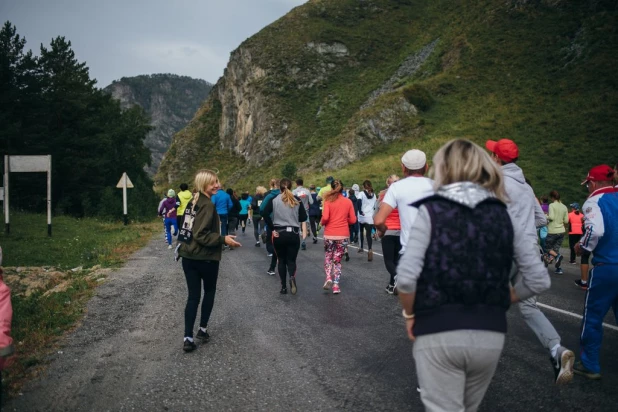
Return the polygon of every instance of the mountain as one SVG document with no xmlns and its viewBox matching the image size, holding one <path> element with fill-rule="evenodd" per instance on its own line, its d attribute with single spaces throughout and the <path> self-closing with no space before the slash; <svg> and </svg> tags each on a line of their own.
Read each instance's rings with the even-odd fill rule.
<svg viewBox="0 0 618 412">
<path fill-rule="evenodd" d="M 400 172 L 400 155 L 413 146 L 425 150 L 430 158 L 445 141 L 463 136 L 483 145 L 486 139 L 511 138 L 520 145 L 520 164 L 538 194 L 558 189 L 566 201 L 581 201 L 585 194 L 578 185 L 590 165 L 617 162 L 618 98 L 615 69 L 618 65 L 618 8 L 616 1 L 590 0 L 481 0 L 473 2 L 438 0 L 311 0 L 255 34 L 232 52 L 228 66 L 208 98 L 185 129 L 176 134 L 155 179 L 160 187 L 189 181 L 197 168 L 216 168 L 225 184 L 246 190 L 280 175 L 283 164 L 294 163 L 306 182 L 322 183 L 326 175 L 336 175 L 349 185 L 369 178 L 381 185 L 388 175 Z"/>
<path fill-rule="evenodd" d="M 170 74 L 155 74 L 130 77 L 123 77 L 103 89 L 108 92 L 116 99 L 120 101 L 123 108 L 127 108 L 136 105 L 141 106 L 151 118 L 151 125 L 153 129 L 145 139 L 145 145 L 150 149 L 152 162 L 146 170 L 152 176 L 156 173 L 164 153 L 168 150 L 173 135 L 187 125 L 210 92 L 213 85 L 204 80 Z"/>
</svg>

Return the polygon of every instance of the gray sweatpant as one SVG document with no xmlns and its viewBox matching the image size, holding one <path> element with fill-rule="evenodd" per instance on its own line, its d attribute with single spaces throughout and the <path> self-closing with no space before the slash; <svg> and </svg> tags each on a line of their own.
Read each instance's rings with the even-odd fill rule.
<svg viewBox="0 0 618 412">
<path fill-rule="evenodd" d="M 422 399 L 426 411 L 431 412 L 435 411 L 464 412 L 476 411 L 480 404 L 495 372 L 505 342 L 505 334 L 497 332 L 474 330 L 458 330 L 420 336 L 416 340 L 413 347 L 413 351 Z"/>
<path fill-rule="evenodd" d="M 558 333 L 543 313 L 538 307 L 536 303 L 538 298 L 532 297 L 517 303 L 517 306 L 524 320 L 528 326 L 535 334 L 542 345 L 549 351 L 556 345 L 561 343 L 561 339 Z M 515 284 L 519 276 L 516 265 L 514 263 L 510 274 L 511 284 Z"/>
</svg>

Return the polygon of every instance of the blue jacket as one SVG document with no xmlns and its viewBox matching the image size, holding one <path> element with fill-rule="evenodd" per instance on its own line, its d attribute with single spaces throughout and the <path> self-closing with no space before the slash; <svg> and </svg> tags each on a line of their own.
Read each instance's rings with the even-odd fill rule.
<svg viewBox="0 0 618 412">
<path fill-rule="evenodd" d="M 215 206 L 218 215 L 228 215 L 230 209 L 232 209 L 233 205 L 231 198 L 223 189 L 219 189 L 216 194 L 212 196 L 211 200 Z"/>
</svg>

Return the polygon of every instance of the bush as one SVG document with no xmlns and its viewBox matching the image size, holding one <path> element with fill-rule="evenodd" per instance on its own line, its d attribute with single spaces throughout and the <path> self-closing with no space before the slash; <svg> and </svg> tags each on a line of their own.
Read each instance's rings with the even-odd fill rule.
<svg viewBox="0 0 618 412">
<path fill-rule="evenodd" d="M 297 168 L 295 164 L 291 162 L 287 162 L 283 167 L 281 171 L 283 179 L 284 178 L 288 178 L 292 180 L 296 179 Z"/>
<path fill-rule="evenodd" d="M 409 103 L 414 105 L 418 110 L 422 111 L 426 111 L 432 106 L 435 101 L 427 89 L 422 86 L 417 84 L 413 84 L 413 85 L 405 87 L 402 92 L 404 97 Z"/>
</svg>

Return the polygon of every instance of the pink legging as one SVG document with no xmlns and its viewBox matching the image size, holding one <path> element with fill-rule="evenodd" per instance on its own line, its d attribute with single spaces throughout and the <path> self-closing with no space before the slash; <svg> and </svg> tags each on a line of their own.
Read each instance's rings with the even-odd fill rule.
<svg viewBox="0 0 618 412">
<path fill-rule="evenodd" d="M 345 244 L 346 240 L 331 240 L 325 239 L 324 243 L 325 255 L 325 261 L 324 266 L 327 279 L 333 280 L 334 284 L 339 284 L 341 273 L 341 262 L 345 252 Z"/>
</svg>

